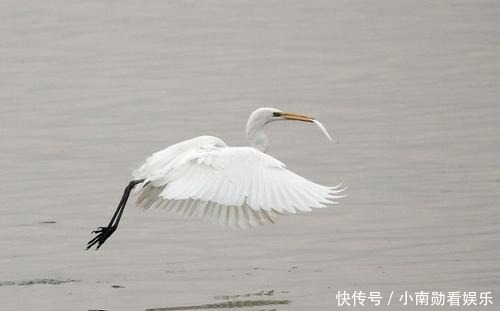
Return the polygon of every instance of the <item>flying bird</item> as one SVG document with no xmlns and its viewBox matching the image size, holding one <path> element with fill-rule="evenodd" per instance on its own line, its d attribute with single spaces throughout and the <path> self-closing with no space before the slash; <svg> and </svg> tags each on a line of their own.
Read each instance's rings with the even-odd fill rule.
<svg viewBox="0 0 500 311">
<path fill-rule="evenodd" d="M 309 211 L 313 208 L 322 208 L 338 202 L 334 200 L 343 197 L 340 193 L 345 190 L 340 184 L 333 187 L 317 184 L 288 170 L 284 164 L 266 153 L 270 145 L 264 130 L 265 125 L 274 121 L 289 120 L 316 123 L 331 142 L 331 138 L 321 123 L 312 117 L 293 113 L 284 112 L 274 108 L 259 108 L 250 115 L 246 127 L 246 135 L 251 147 L 230 147 L 217 137 L 209 136 L 200 136 L 175 144 L 155 153 L 146 159 L 145 163 L 133 172 L 133 180 L 127 185 L 112 219 L 106 227 L 100 227 L 92 233 L 97 234 L 87 244 L 87 250 L 96 244 L 96 251 L 117 229 L 130 193 L 134 191 L 137 195 L 137 205 L 142 208 L 162 207 L 171 212 L 188 217 L 197 217 L 235 228 L 243 228 L 262 225 L 266 223 L 274 223 L 273 218 L 286 212 L 294 214 L 298 211 Z"/>
</svg>

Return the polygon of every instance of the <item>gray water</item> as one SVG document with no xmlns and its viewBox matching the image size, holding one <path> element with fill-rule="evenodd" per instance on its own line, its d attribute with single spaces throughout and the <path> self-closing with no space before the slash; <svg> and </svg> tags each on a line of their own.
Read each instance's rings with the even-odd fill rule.
<svg viewBox="0 0 500 311">
<path fill-rule="evenodd" d="M 493 291 L 493 305 L 481 310 L 498 310 L 500 277 L 500 2 L 494 1 L 0 1 L 0 157 L 2 180 L 0 191 L 0 310 L 205 310 L 221 308 L 240 310 L 337 310 L 336 291 L 381 291 L 384 304 L 392 290 L 398 298 L 405 291 Z M 334 134 L 337 144 L 330 144 L 313 125 L 295 122 L 272 123 L 267 130 L 271 140 L 270 154 L 287 164 L 290 169 L 316 182 L 333 185 L 343 180 L 349 195 L 340 205 L 298 216 L 281 217 L 275 225 L 240 232 L 198 221 L 174 218 L 161 210 L 142 211 L 129 204 L 119 229 L 99 251 L 83 251 L 92 229 L 107 223 L 133 170 L 146 156 L 171 144 L 198 135 L 212 134 L 232 145 L 245 145 L 244 126 L 249 113 L 259 106 L 271 106 L 287 111 L 315 115 Z M 422 310 L 426 307 L 405 306 L 396 301 L 384 310 Z"/>
</svg>

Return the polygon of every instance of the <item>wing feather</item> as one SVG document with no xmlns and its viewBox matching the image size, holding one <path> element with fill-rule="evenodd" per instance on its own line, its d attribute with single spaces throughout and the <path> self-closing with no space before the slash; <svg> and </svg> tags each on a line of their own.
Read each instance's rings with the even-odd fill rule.
<svg viewBox="0 0 500 311">
<path fill-rule="evenodd" d="M 283 163 L 270 156 L 250 147 L 228 147 L 220 139 L 209 136 L 202 136 L 172 146 L 149 157 L 143 165 L 134 172 L 134 177 L 146 179 L 135 191 L 139 193 L 136 205 L 145 208 L 152 206 L 163 207 L 170 212 L 187 217 L 198 217 L 236 228 L 243 228 L 275 222 L 271 217 L 279 215 L 284 211 L 291 213 L 298 211 L 310 211 L 314 208 L 321 208 L 329 204 L 335 204 L 337 199 L 344 197 L 340 193 L 346 189 L 340 186 L 328 187 L 315 183 L 288 170 Z"/>
</svg>

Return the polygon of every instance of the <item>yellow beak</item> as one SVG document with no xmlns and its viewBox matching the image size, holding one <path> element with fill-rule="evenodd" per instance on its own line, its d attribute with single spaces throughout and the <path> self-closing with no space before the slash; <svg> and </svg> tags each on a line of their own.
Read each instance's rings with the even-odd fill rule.
<svg viewBox="0 0 500 311">
<path fill-rule="evenodd" d="M 313 122 L 314 120 L 314 118 L 312 117 L 298 114 L 285 112 L 282 112 L 280 116 L 288 120 L 302 121 L 305 122 Z"/>
</svg>

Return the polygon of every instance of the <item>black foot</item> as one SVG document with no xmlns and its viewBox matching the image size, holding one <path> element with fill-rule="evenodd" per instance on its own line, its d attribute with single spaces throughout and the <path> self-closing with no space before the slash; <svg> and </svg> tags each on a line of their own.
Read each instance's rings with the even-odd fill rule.
<svg viewBox="0 0 500 311">
<path fill-rule="evenodd" d="M 96 234 L 98 235 L 93 238 L 87 244 L 86 250 L 87 250 L 96 244 L 97 244 L 96 250 L 99 249 L 102 244 L 113 234 L 117 227 L 116 226 L 113 226 L 109 227 L 100 227 L 96 230 L 91 233 Z"/>
</svg>

